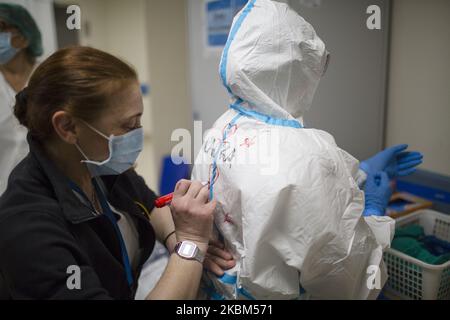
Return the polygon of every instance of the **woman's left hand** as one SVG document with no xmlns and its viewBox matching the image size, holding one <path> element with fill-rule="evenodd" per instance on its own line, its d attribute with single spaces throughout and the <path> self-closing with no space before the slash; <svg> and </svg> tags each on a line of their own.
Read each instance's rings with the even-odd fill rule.
<svg viewBox="0 0 450 320">
<path fill-rule="evenodd" d="M 209 271 L 217 275 L 218 276 L 222 276 L 226 270 L 230 269 L 234 267 L 236 263 L 231 253 L 224 249 L 224 244 L 219 241 L 215 240 L 211 240 L 209 243 L 208 251 L 205 258 L 204 263 L 204 267 Z"/>
</svg>

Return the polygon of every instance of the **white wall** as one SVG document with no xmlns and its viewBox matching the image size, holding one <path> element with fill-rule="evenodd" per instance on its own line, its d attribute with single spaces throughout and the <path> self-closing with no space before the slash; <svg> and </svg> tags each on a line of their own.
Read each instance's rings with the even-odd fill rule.
<svg viewBox="0 0 450 320">
<path fill-rule="evenodd" d="M 450 1 L 446 0 L 393 0 L 392 29 L 388 105 L 387 146 L 399 143 L 409 143 L 413 149 L 421 150 L 425 156 L 422 168 L 450 176 Z"/>
<path fill-rule="evenodd" d="M 189 68 L 187 62 L 188 53 L 186 39 L 187 34 L 186 7 L 188 2 L 200 0 L 148 0 L 147 5 L 147 29 L 149 60 L 150 80 L 152 90 L 151 95 L 153 112 L 155 116 L 152 124 L 154 137 L 153 142 L 154 146 L 157 172 L 160 172 L 161 159 L 165 155 L 170 155 L 172 148 L 177 142 L 171 142 L 171 135 L 174 129 L 183 128 L 192 131 L 192 112 L 187 84 Z"/>
<path fill-rule="evenodd" d="M 305 5 L 314 1 L 289 0 L 290 5 L 313 26 L 326 45 L 331 57 L 328 69 L 320 84 L 315 96 L 311 109 L 305 114 L 306 126 L 324 130 L 332 134 L 339 146 L 357 158 L 362 160 L 371 156 L 383 148 L 385 125 L 386 87 L 389 35 L 389 16 L 390 0 L 319 0 L 320 6 L 311 8 Z M 370 5 L 378 5 L 381 10 L 381 30 L 368 30 L 366 22 L 369 16 L 366 11 Z"/>
</svg>

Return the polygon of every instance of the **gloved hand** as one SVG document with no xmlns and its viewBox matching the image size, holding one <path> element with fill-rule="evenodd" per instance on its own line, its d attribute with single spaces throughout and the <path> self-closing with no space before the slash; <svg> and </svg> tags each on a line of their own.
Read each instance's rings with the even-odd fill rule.
<svg viewBox="0 0 450 320">
<path fill-rule="evenodd" d="M 388 148 L 380 152 L 373 157 L 360 163 L 360 169 L 364 171 L 367 174 L 381 171 L 385 171 L 391 179 L 397 177 L 409 175 L 416 171 L 416 167 L 422 163 L 423 155 L 419 152 L 405 152 L 409 145 L 403 144 Z"/>
<path fill-rule="evenodd" d="M 386 172 L 381 171 L 374 173 L 370 173 L 367 178 L 365 186 L 365 209 L 363 213 L 364 216 L 369 216 L 374 215 L 379 216 L 383 216 L 388 205 L 392 192 L 390 185 L 390 181 L 388 176 Z"/>
</svg>

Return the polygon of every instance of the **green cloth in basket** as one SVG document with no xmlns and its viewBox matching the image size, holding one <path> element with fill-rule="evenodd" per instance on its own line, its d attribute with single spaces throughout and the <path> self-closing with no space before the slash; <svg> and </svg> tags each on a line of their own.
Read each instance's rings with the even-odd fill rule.
<svg viewBox="0 0 450 320">
<path fill-rule="evenodd" d="M 445 254 L 438 256 L 434 255 L 428 251 L 425 245 L 421 240 L 425 237 L 424 231 L 422 226 L 418 225 L 411 225 L 403 227 L 396 229 L 396 233 L 391 245 L 392 248 L 397 250 L 408 255 L 417 259 L 423 262 L 434 265 L 439 265 L 444 263 L 450 260 L 450 253 Z"/>
</svg>

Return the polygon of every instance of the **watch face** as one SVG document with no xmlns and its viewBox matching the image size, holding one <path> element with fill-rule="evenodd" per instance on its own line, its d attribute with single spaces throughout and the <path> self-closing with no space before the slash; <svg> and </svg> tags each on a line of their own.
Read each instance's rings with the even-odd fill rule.
<svg viewBox="0 0 450 320">
<path fill-rule="evenodd" d="M 197 247 L 195 244 L 187 241 L 183 241 L 178 251 L 179 254 L 185 257 L 189 258 L 193 258 L 195 255 L 195 251 Z"/>
</svg>

